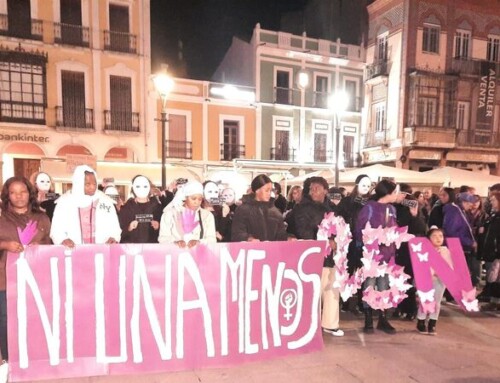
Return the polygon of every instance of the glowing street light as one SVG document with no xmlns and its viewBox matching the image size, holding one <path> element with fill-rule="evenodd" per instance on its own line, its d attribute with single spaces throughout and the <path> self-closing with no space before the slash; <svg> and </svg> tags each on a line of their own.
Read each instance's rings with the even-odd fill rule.
<svg viewBox="0 0 500 383">
<path fill-rule="evenodd" d="M 166 190 L 166 133 L 168 120 L 167 115 L 167 100 L 169 95 L 173 89 L 175 84 L 173 79 L 168 75 L 165 67 L 162 71 L 152 76 L 152 80 L 156 90 L 158 93 L 162 101 L 162 107 L 161 116 L 160 120 L 162 124 L 161 144 L 162 176 L 162 190 Z"/>
<path fill-rule="evenodd" d="M 335 133 L 336 138 L 335 147 L 336 154 L 335 167 L 335 187 L 338 187 L 339 181 L 339 172 L 340 150 L 340 122 L 339 118 L 341 114 L 347 109 L 349 101 L 348 94 L 343 91 L 337 91 L 331 95 L 328 101 L 328 105 L 330 110 L 333 114 L 333 122 L 335 125 Z"/>
</svg>

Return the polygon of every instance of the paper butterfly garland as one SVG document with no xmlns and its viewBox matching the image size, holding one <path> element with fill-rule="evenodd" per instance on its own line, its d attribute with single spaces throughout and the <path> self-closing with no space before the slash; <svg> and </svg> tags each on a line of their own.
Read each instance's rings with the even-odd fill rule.
<svg viewBox="0 0 500 383">
<path fill-rule="evenodd" d="M 319 226 L 317 238 L 321 240 L 327 240 L 332 235 L 336 235 L 337 251 L 334 255 L 335 267 L 335 281 L 332 286 L 339 289 L 341 297 L 345 301 L 356 293 L 362 286 L 364 280 L 369 277 L 380 277 L 388 274 L 390 289 L 383 291 L 377 291 L 370 287 L 363 292 L 363 300 L 375 309 L 385 309 L 397 306 L 407 296 L 405 292 L 412 286 L 406 283 L 410 276 L 404 273 L 403 267 L 394 264 L 380 263 L 379 258 L 379 244 L 389 245 L 393 243 L 399 248 L 402 243 L 414 237 L 406 232 L 408 227 L 372 228 L 368 222 L 363 233 L 363 240 L 368 246 L 363 248 L 363 267 L 359 269 L 350 278 L 347 269 L 347 251 L 352 238 L 349 225 L 341 218 L 332 213 L 327 213 Z M 331 251 L 328 245 L 327 254 Z"/>
</svg>

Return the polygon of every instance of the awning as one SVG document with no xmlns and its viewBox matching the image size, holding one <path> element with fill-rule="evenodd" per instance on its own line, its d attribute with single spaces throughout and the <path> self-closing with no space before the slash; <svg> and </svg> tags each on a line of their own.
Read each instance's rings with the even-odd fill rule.
<svg viewBox="0 0 500 383">
<path fill-rule="evenodd" d="M 130 185 L 132 178 L 139 174 L 147 177 L 156 185 L 161 185 L 161 164 L 137 163 L 110 162 L 98 161 L 96 170 L 98 179 L 100 181 L 105 178 L 113 178 L 116 185 Z M 72 176 L 72 172 L 68 171 L 66 161 L 57 159 L 41 159 L 41 170 L 47 173 L 57 182 L 71 182 Z M 184 178 L 201 181 L 201 175 L 193 168 L 189 168 L 184 166 L 167 164 L 166 167 L 167 185 L 178 178 Z"/>
</svg>

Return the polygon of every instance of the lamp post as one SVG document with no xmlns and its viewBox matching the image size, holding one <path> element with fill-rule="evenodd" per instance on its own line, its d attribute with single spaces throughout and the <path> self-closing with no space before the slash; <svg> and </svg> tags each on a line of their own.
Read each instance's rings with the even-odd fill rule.
<svg viewBox="0 0 500 383">
<path fill-rule="evenodd" d="M 161 98 L 162 104 L 161 116 L 160 120 L 162 125 L 161 129 L 161 146 L 162 186 L 162 190 L 166 190 L 166 132 L 168 120 L 167 115 L 167 99 L 174 86 L 174 82 L 172 78 L 168 75 L 164 68 L 162 71 L 154 75 L 152 78 L 155 88 Z"/>
<path fill-rule="evenodd" d="M 335 187 L 338 187 L 339 181 L 339 172 L 340 150 L 340 114 L 347 109 L 348 101 L 348 95 L 343 91 L 337 91 L 330 96 L 329 101 L 329 108 L 333 115 L 333 122 L 335 130 L 335 157 L 336 155 L 335 164 Z"/>
</svg>

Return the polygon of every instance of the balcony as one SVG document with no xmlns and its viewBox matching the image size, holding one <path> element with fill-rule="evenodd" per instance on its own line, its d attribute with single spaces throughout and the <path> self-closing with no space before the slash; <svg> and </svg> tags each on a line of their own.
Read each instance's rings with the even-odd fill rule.
<svg viewBox="0 0 500 383">
<path fill-rule="evenodd" d="M 380 76 L 387 76 L 388 74 L 388 62 L 385 60 L 381 60 L 383 61 L 378 61 L 373 63 L 366 66 L 365 73 L 365 81 L 367 81 Z"/>
<path fill-rule="evenodd" d="M 221 144 L 220 147 L 221 160 L 226 161 L 230 161 L 234 159 L 240 158 L 244 158 L 245 156 L 245 145 L 222 144 Z"/>
<path fill-rule="evenodd" d="M 483 63 L 487 63 L 493 67 L 497 74 L 500 69 L 500 63 L 485 61 L 487 60 L 480 60 L 460 57 L 456 57 L 451 60 L 451 69 L 452 73 L 457 74 L 467 75 L 474 76 L 481 76 L 481 67 Z"/>
<path fill-rule="evenodd" d="M 103 31 L 104 39 L 104 49 L 110 51 L 122 52 L 126 53 L 137 54 L 137 36 L 129 33 L 105 30 Z"/>
<path fill-rule="evenodd" d="M 167 158 L 192 159 L 192 142 L 171 140 L 166 140 L 166 154 Z"/>
<path fill-rule="evenodd" d="M 14 25 L 10 24 L 9 23 L 8 15 L 4 14 L 0 14 L 0 35 L 3 35 L 22 39 L 41 40 L 43 39 L 43 20 L 31 19 L 29 24 L 18 23 Z"/>
<path fill-rule="evenodd" d="M 334 157 L 334 151 L 332 150 L 315 150 L 313 149 L 311 154 L 312 154 L 313 161 L 317 163 L 334 163 L 335 158 Z"/>
<path fill-rule="evenodd" d="M 287 161 L 294 162 L 295 160 L 295 149 L 290 148 L 286 147 L 272 147 L 270 150 L 270 159 L 272 160 L 283 161 Z"/>
<path fill-rule="evenodd" d="M 328 108 L 328 101 L 330 94 L 326 92 L 313 92 L 313 106 L 317 108 Z"/>
<path fill-rule="evenodd" d="M 105 121 L 104 130 L 108 132 L 122 132 L 139 133 L 139 113 L 135 113 L 126 111 L 113 111 L 106 110 L 104 113 L 104 119 Z"/>
<path fill-rule="evenodd" d="M 62 128 L 57 130 L 80 131 L 84 130 L 87 131 L 95 131 L 94 122 L 94 113 L 93 109 L 86 109 L 72 110 L 68 108 L 66 110 L 61 106 L 56 106 L 56 128 Z"/>
<path fill-rule="evenodd" d="M 273 99 L 276 104 L 292 105 L 293 101 L 292 97 L 293 93 L 293 89 L 289 88 L 278 87 L 274 87 L 274 97 Z"/>
<path fill-rule="evenodd" d="M 477 129 L 475 130 L 466 130 L 458 131 L 457 145 L 463 147 L 474 147 L 493 148 L 497 149 L 500 145 L 500 132 L 498 131 L 490 132 L 492 131 L 482 131 Z"/>
<path fill-rule="evenodd" d="M 432 148 L 454 148 L 456 141 L 456 129 L 452 128 L 434 127 L 408 127 L 404 129 L 403 142 L 403 146 L 420 146 Z"/>
<path fill-rule="evenodd" d="M 9 122 L 29 124 L 36 124 L 45 125 L 45 105 L 17 102 L 2 101 L 0 104 L 0 122 Z"/>
<path fill-rule="evenodd" d="M 90 33 L 88 27 L 84 27 L 80 25 L 75 25 L 60 23 L 54 23 L 54 38 L 56 43 L 77 46 L 86 47 L 90 47 Z"/>
<path fill-rule="evenodd" d="M 383 146 L 387 144 L 388 131 L 386 129 L 382 130 L 373 132 L 369 132 L 364 135 L 365 141 L 364 147 L 367 148 L 372 147 Z"/>
</svg>

